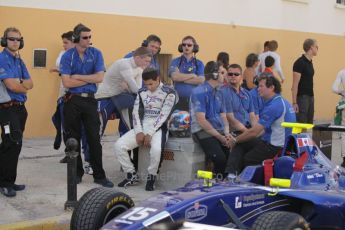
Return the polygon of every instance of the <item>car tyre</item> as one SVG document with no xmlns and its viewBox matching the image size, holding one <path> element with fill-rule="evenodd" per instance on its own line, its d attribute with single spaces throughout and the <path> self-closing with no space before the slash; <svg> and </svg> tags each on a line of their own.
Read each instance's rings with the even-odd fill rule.
<svg viewBox="0 0 345 230">
<path fill-rule="evenodd" d="M 274 212 L 269 212 L 265 213 L 258 217 L 252 226 L 251 230 L 305 230 L 310 230 L 308 223 L 307 223 L 303 217 L 296 213 L 281 211 L 272 211 Z"/>
<path fill-rule="evenodd" d="M 74 210 L 71 218 L 70 229 L 73 230 L 94 230 L 99 229 L 108 222 L 112 219 L 134 206 L 133 200 L 127 195 L 125 193 L 119 192 L 113 189 L 100 187 L 102 188 L 95 188 L 90 190 L 83 195 L 78 202 Z"/>
</svg>

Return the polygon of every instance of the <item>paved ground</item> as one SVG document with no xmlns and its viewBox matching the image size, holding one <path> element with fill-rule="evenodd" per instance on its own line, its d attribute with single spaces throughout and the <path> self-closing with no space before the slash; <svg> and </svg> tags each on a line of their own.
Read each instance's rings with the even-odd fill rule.
<svg viewBox="0 0 345 230">
<path fill-rule="evenodd" d="M 0 230 L 3 224 L 13 223 L 28 220 L 34 220 L 56 216 L 65 216 L 70 217 L 71 213 L 63 210 L 67 195 L 66 176 L 66 165 L 58 162 L 64 155 L 62 150 L 57 151 L 52 148 L 53 139 L 30 139 L 24 141 L 24 145 L 20 159 L 18 169 L 18 176 L 17 183 L 23 183 L 27 185 L 26 190 L 17 193 L 16 198 L 6 198 L 0 194 Z M 120 171 L 120 166 L 113 154 L 112 148 L 115 138 L 114 136 L 106 136 L 103 141 L 103 148 L 104 156 L 103 161 L 106 172 L 109 178 L 116 184 L 123 179 L 123 175 Z M 120 191 L 124 191 L 132 197 L 136 203 L 148 197 L 163 191 L 159 189 L 153 192 L 147 192 L 144 190 L 145 182 L 136 186 L 125 189 L 115 188 Z M 78 187 L 78 198 L 88 190 L 98 186 L 93 183 L 92 176 L 85 175 L 82 182 Z M 338 134 L 333 134 L 333 143 L 332 160 L 337 163 L 341 163 L 340 150 L 340 140 Z"/>
</svg>

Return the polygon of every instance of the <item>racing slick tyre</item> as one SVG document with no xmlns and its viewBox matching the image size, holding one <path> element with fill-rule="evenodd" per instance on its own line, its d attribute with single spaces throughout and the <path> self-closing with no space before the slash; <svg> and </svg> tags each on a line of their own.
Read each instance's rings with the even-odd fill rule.
<svg viewBox="0 0 345 230">
<path fill-rule="evenodd" d="M 268 212 L 263 214 L 257 218 L 253 225 L 252 224 L 251 230 L 308 230 L 310 229 L 308 224 L 303 217 L 298 214 L 290 212 L 280 211 L 275 211 L 271 212 Z"/>
<path fill-rule="evenodd" d="M 74 210 L 71 218 L 70 229 L 73 230 L 97 230 L 114 218 L 134 206 L 133 200 L 127 195 L 121 192 L 118 192 L 113 189 L 100 187 L 102 188 L 95 188 L 90 190 L 83 195 L 78 202 Z"/>
</svg>

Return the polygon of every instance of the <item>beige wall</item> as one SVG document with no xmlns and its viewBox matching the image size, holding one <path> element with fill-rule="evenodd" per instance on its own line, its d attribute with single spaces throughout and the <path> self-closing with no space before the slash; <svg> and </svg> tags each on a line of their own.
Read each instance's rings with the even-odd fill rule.
<svg viewBox="0 0 345 230">
<path fill-rule="evenodd" d="M 20 52 L 34 81 L 34 89 L 29 93 L 27 105 L 29 115 L 26 132 L 27 137 L 51 136 L 55 134 L 50 118 L 55 109 L 55 102 L 57 97 L 59 85 L 59 78 L 55 75 L 49 73 L 48 69 L 32 69 L 32 49 L 37 48 L 48 48 L 48 67 L 53 66 L 56 58 L 61 49 L 60 35 L 64 32 L 73 28 L 79 21 L 92 28 L 94 46 L 103 51 L 105 62 L 108 65 L 128 52 L 140 45 L 142 40 L 149 34 L 154 33 L 160 36 L 163 42 L 162 53 L 170 53 L 177 57 L 177 46 L 183 36 L 190 34 L 196 38 L 201 48 L 198 57 L 205 62 L 215 58 L 219 51 L 226 51 L 230 53 L 231 63 L 238 63 L 243 65 L 246 55 L 250 52 L 261 52 L 263 41 L 273 39 L 279 42 L 278 52 L 281 56 L 283 70 L 287 78 L 283 86 L 283 95 L 291 101 L 291 87 L 292 65 L 295 59 L 302 54 L 302 44 L 305 38 L 312 37 L 318 40 L 320 49 L 319 54 L 314 60 L 315 78 L 316 120 L 328 120 L 332 118 L 337 97 L 330 92 L 331 85 L 338 71 L 345 67 L 344 62 L 345 41 L 343 36 L 327 35 L 248 27 L 170 20 L 99 14 L 23 8 L 0 7 L 0 32 L 9 26 L 15 26 L 20 29 L 25 40 L 25 48 Z"/>
</svg>

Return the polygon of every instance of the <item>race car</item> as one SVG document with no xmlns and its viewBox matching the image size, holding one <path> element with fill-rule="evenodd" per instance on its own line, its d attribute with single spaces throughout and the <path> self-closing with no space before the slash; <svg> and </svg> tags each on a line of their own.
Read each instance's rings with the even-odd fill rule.
<svg viewBox="0 0 345 230">
<path fill-rule="evenodd" d="M 84 194 L 79 201 L 72 215 L 71 222 L 71 229 L 77 230 L 96 229 L 178 229 L 183 221 L 228 228 L 241 229 L 345 229 L 345 169 L 334 164 L 324 155 L 307 133 L 300 133 L 302 129 L 313 128 L 311 124 L 283 123 L 284 127 L 293 128 L 293 133 L 287 140 L 282 152 L 273 159 L 266 160 L 263 165 L 247 166 L 238 177 L 225 180 L 212 179 L 212 173 L 201 171 L 197 173 L 200 178 L 188 183 L 183 187 L 167 191 L 143 201 L 135 206 L 133 200 L 127 195 L 112 189 L 100 188 L 93 189 Z M 337 127 L 333 130 L 341 131 L 345 129 Z"/>
</svg>

